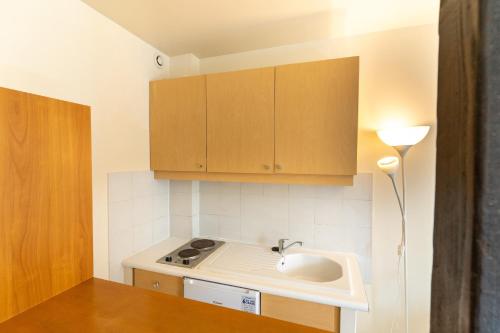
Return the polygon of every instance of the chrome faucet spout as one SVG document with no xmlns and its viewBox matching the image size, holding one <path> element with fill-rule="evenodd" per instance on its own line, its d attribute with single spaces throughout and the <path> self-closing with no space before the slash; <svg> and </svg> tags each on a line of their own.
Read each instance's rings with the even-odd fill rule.
<svg viewBox="0 0 500 333">
<path fill-rule="evenodd" d="M 289 239 L 279 239 L 278 244 L 277 252 L 281 254 L 282 258 L 284 256 L 284 252 L 289 248 L 297 244 L 300 246 L 304 245 L 302 241 L 296 241 L 286 246 L 285 247 L 285 242 Z"/>
</svg>

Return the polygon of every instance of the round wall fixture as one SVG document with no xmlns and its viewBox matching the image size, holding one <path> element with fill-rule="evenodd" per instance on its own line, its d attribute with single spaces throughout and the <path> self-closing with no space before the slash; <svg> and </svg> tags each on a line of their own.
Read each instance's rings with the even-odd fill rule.
<svg viewBox="0 0 500 333">
<path fill-rule="evenodd" d="M 158 68 L 162 68 L 164 65 L 164 60 L 162 56 L 160 55 L 156 55 L 155 58 L 155 64 Z"/>
</svg>

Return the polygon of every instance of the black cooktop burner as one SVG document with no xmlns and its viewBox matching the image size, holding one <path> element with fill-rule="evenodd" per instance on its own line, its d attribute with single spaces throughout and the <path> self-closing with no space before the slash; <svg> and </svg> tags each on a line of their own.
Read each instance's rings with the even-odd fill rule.
<svg viewBox="0 0 500 333">
<path fill-rule="evenodd" d="M 192 248 L 194 249 L 185 249 L 178 252 L 178 257 L 182 259 L 190 259 L 192 260 L 198 258 L 200 255 L 201 254 L 199 250 Z"/>
<path fill-rule="evenodd" d="M 207 239 L 200 239 L 194 241 L 190 244 L 193 249 L 204 250 L 208 250 L 213 248 L 216 244 L 213 240 Z"/>
</svg>

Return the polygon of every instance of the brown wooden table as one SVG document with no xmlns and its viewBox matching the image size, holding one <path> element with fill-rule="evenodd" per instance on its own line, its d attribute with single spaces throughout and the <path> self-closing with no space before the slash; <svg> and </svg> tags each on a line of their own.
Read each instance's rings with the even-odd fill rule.
<svg viewBox="0 0 500 333">
<path fill-rule="evenodd" d="M 26 333 L 36 332 L 41 333 L 74 333 L 83 332 L 87 333 L 100 332 L 120 333 L 139 332 L 143 333 L 156 332 L 222 332 L 247 332 L 251 333 L 272 332 L 288 332 L 319 333 L 324 331 L 247 313 L 180 298 L 99 279 L 94 278 L 86 281 L 0 324 L 0 332 L 11 333 L 21 332 Z"/>
</svg>

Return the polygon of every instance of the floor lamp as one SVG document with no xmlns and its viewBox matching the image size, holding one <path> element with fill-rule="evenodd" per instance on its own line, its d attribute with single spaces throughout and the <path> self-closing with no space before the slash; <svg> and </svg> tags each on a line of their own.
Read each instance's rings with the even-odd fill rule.
<svg viewBox="0 0 500 333">
<path fill-rule="evenodd" d="M 398 254 L 399 260 L 403 259 L 404 271 L 404 306 L 405 332 L 409 333 L 408 320 L 407 278 L 407 257 L 406 253 L 407 249 L 406 224 L 406 180 L 404 164 L 406 154 L 410 148 L 425 138 L 429 131 L 430 126 L 414 126 L 410 127 L 378 130 L 377 133 L 378 137 L 386 144 L 393 147 L 399 154 L 399 158 L 394 156 L 384 157 L 377 162 L 379 168 L 388 175 L 391 180 L 392 185 L 396 195 L 402 218 L 401 239 L 398 249 Z M 401 172 L 401 183 L 402 187 L 401 196 L 398 189 L 396 177 L 400 168 Z"/>
</svg>

